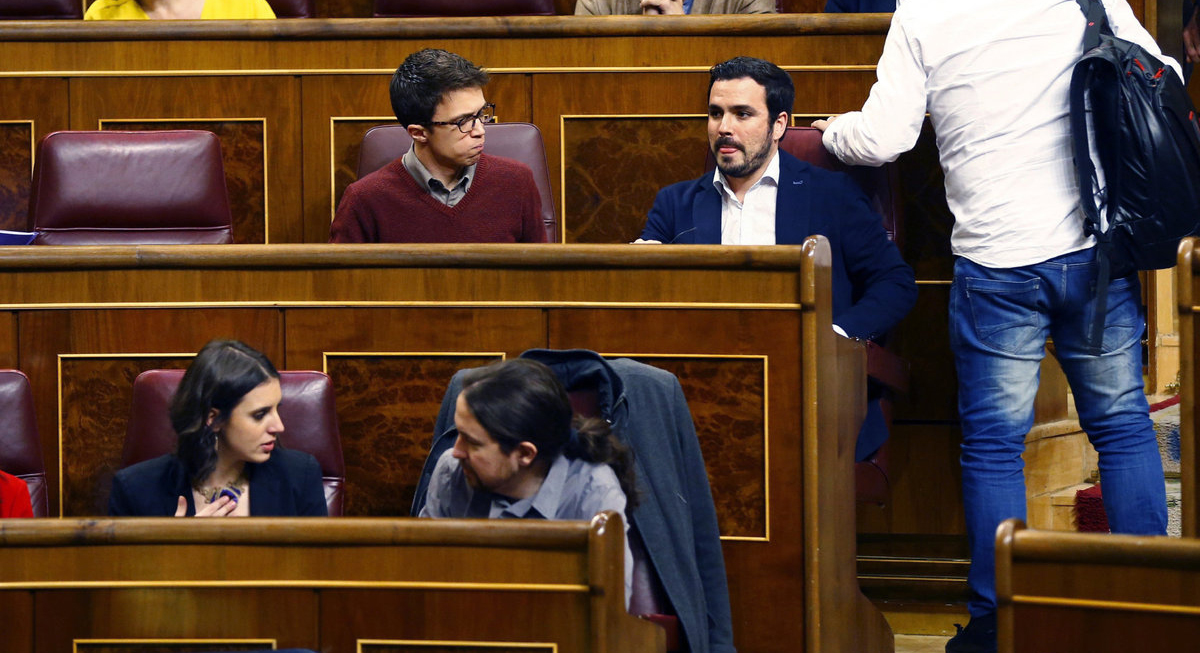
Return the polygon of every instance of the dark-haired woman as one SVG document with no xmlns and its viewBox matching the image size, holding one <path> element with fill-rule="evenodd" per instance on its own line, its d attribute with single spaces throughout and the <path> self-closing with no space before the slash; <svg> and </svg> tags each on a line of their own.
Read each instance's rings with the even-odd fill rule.
<svg viewBox="0 0 1200 653">
<path fill-rule="evenodd" d="M 611 510 L 620 513 L 628 529 L 626 510 L 635 501 L 633 467 L 629 450 L 618 440 L 603 420 L 575 418 L 565 390 L 549 367 L 529 359 L 514 359 L 474 370 L 464 378 L 464 389 L 458 397 L 454 416 L 457 435 L 454 447 L 440 457 L 431 478 L 426 502 L 419 515 L 426 517 L 523 518 L 590 520 L 598 511 Z M 632 559 L 626 544 L 626 599 L 630 591 Z"/>
<path fill-rule="evenodd" d="M 278 446 L 284 427 L 278 413 L 281 394 L 278 371 L 263 354 L 237 341 L 213 340 L 202 349 L 184 375 L 170 405 L 170 419 L 178 438 L 177 452 L 128 467 L 115 475 L 109 506 L 111 516 L 326 516 L 327 510 L 319 465 L 311 455 Z"/>
</svg>

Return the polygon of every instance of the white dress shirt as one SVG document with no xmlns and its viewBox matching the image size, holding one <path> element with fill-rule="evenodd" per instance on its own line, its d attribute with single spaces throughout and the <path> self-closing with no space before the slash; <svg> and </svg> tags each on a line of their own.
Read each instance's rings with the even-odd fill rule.
<svg viewBox="0 0 1200 653">
<path fill-rule="evenodd" d="M 726 245 L 776 245 L 775 223 L 776 219 L 776 203 L 780 165 L 778 151 L 775 151 L 763 175 L 746 192 L 742 201 L 738 201 L 735 194 L 719 170 L 714 170 L 713 183 L 722 197 L 721 224 L 721 244 Z"/>
<path fill-rule="evenodd" d="M 877 69 L 878 79 L 861 111 L 844 114 L 830 124 L 822 139 L 827 148 L 842 160 L 851 164 L 882 165 L 915 145 L 926 111 L 931 116 L 945 178 L 948 204 L 956 219 L 951 238 L 952 251 L 981 265 L 1000 268 L 1024 266 L 1092 246 L 1093 240 L 1084 236 L 1070 136 L 1068 91 L 1072 68 L 1081 55 L 1085 19 L 1076 0 L 900 0 Z M 1177 62 L 1164 56 L 1124 0 L 1103 0 L 1113 32 L 1157 55 L 1181 73 Z"/>
</svg>

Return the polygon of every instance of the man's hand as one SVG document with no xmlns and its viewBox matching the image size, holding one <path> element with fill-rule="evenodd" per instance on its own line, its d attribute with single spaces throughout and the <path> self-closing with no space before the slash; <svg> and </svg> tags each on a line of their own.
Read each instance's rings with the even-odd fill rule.
<svg viewBox="0 0 1200 653">
<path fill-rule="evenodd" d="M 1192 17 L 1183 30 L 1183 38 L 1185 53 L 1188 62 L 1195 63 L 1200 63 L 1200 7 L 1193 10 Z"/>
<path fill-rule="evenodd" d="M 816 120 L 811 123 L 812 127 L 817 129 L 822 132 L 823 132 L 839 117 L 835 115 L 823 120 L 821 119 Z"/>
<path fill-rule="evenodd" d="M 660 245 L 663 243 L 657 240 L 649 239 L 644 240 L 644 239 L 639 238 L 629 244 L 650 245 Z"/>
<path fill-rule="evenodd" d="M 681 15 L 685 14 L 682 0 L 641 0 L 640 5 L 643 15 L 649 15 L 664 14 Z"/>
</svg>

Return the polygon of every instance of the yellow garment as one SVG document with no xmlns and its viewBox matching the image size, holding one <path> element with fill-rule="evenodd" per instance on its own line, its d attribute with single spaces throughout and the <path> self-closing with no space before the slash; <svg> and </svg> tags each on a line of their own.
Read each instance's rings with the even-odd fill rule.
<svg viewBox="0 0 1200 653">
<path fill-rule="evenodd" d="M 266 19 L 275 18 L 275 14 L 266 0 L 205 0 L 201 15 L 201 19 Z M 88 9 L 84 17 L 85 20 L 147 20 L 148 16 L 136 0 L 97 0 Z"/>
</svg>

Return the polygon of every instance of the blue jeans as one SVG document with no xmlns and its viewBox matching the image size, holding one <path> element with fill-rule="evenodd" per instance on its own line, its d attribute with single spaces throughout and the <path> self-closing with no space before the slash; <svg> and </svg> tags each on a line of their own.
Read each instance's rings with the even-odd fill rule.
<svg viewBox="0 0 1200 653">
<path fill-rule="evenodd" d="M 1143 387 L 1140 339 L 1145 329 L 1136 274 L 1110 282 L 1101 355 L 1090 354 L 1086 335 L 1096 307 L 1093 290 L 1097 275 L 1092 248 L 1024 267 L 1001 269 L 986 268 L 961 257 L 956 262 L 949 309 L 951 342 L 959 380 L 959 408 L 963 433 L 961 460 L 964 505 L 971 558 L 968 580 L 972 595 L 967 608 L 973 617 L 996 612 L 994 534 L 1003 519 L 1027 517 L 1022 455 L 1026 436 L 1033 425 L 1035 396 L 1047 337 L 1052 337 L 1056 356 L 1072 388 L 1079 420 L 1098 453 L 1104 504 L 1112 531 L 1135 534 L 1165 534 L 1167 517 L 1163 470 Z"/>
</svg>

